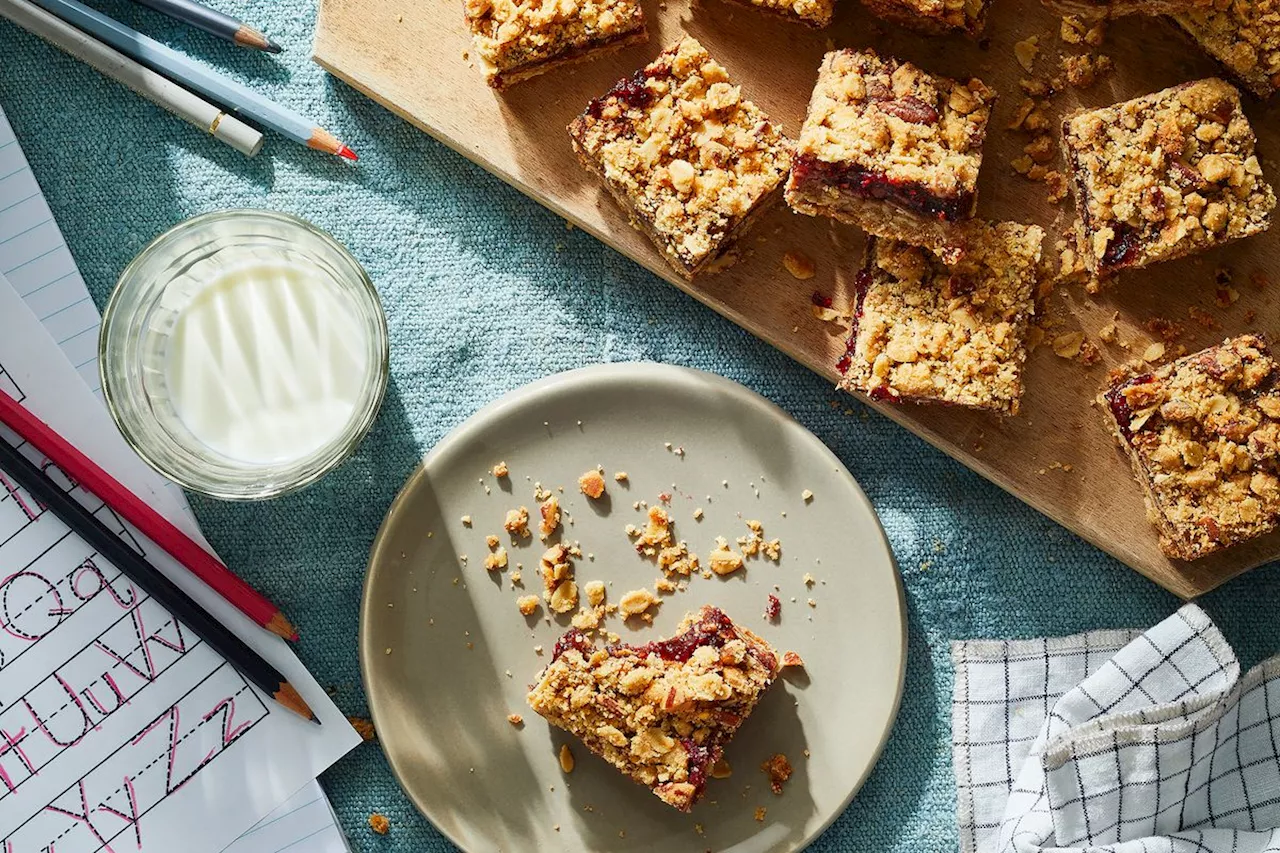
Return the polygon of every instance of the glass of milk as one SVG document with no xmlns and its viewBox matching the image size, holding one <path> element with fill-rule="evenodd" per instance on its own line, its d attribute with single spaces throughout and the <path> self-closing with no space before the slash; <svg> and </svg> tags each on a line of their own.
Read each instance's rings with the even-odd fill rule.
<svg viewBox="0 0 1280 853">
<path fill-rule="evenodd" d="M 258 499 L 279 496 L 310 484 L 346 459 L 370 429 L 383 398 L 388 378 L 388 332 L 379 297 L 360 264 L 329 235 L 297 217 L 260 210 L 232 210 L 196 216 L 157 238 L 124 270 L 105 310 L 100 341 L 100 369 L 107 404 L 125 438 L 148 464 L 186 488 L 223 499 Z"/>
</svg>

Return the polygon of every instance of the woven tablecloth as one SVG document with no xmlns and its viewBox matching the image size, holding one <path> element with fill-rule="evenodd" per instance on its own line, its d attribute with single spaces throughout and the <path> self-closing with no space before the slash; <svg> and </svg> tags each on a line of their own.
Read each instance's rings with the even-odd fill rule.
<svg viewBox="0 0 1280 853">
<path fill-rule="evenodd" d="M 102 0 L 100 9 L 193 55 L 203 58 L 313 118 L 352 145 L 362 157 L 357 166 L 305 150 L 269 133 L 262 155 L 248 160 L 0 19 L 0 97 L 100 308 L 123 266 L 157 233 L 194 214 L 236 206 L 266 207 L 302 215 L 334 234 L 367 267 L 390 317 L 392 377 L 382 416 L 354 459 L 316 486 L 293 497 L 251 506 L 194 500 L 205 533 L 231 566 L 283 606 L 304 630 L 298 653 L 347 713 L 366 713 L 356 654 L 357 613 L 367 551 L 388 504 L 423 453 L 484 403 L 539 376 L 592 363 L 647 359 L 714 371 L 754 389 L 789 411 L 841 456 L 876 506 L 900 564 L 909 608 L 909 664 L 901 713 L 880 763 L 851 807 L 812 847 L 815 852 L 917 853 L 956 850 L 955 789 L 950 763 L 951 638 L 1063 635 L 1091 628 L 1149 626 L 1177 609 L 1171 596 L 882 417 L 833 391 L 828 383 L 547 211 L 326 74 L 309 61 L 316 9 L 309 0 L 219 0 L 218 7 L 252 22 L 287 47 L 277 59 L 237 50 L 123 0 Z M 452 848 L 403 797 L 378 747 L 365 744 L 322 778 L 356 851 L 440 852 Z M 1280 574 L 1271 566 L 1251 573 L 1202 600 L 1247 666 L 1280 648 L 1280 623 L 1274 609 Z M 392 831 L 383 838 L 368 830 L 367 815 L 376 809 L 391 818 Z"/>
</svg>

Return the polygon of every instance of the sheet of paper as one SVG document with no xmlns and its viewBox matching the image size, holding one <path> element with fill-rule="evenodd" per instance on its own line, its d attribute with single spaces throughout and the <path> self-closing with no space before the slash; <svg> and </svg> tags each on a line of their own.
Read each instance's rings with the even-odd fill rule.
<svg viewBox="0 0 1280 853">
<path fill-rule="evenodd" d="M 266 634 L 71 482 L 65 484 L 184 589 L 279 668 L 324 721 L 322 728 L 300 719 L 248 685 L 239 674 L 20 489 L 0 480 L 0 563 L 9 574 L 0 584 L 0 776 L 0 848 L 6 853 L 92 853 L 112 847 L 153 852 L 217 853 L 357 743 L 359 737 L 283 642 Z M 8 287 L 0 287 L 0 385 L 137 493 L 155 492 L 157 476 L 132 453 L 24 302 Z"/>
<path fill-rule="evenodd" d="M 350 853 L 346 839 L 338 826 L 331 807 L 318 782 L 312 782 L 264 818 L 222 853 L 316 853 Z"/>
<path fill-rule="evenodd" d="M 31 170 L 4 112 L 0 106 L 0 270 L 48 330 L 94 394 L 101 394 L 97 365 L 97 351 L 100 317 L 43 194 Z"/>
</svg>

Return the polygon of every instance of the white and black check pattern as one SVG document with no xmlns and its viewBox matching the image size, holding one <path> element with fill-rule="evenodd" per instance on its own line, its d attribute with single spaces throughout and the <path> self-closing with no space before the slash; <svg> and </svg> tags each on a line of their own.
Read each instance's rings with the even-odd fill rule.
<svg viewBox="0 0 1280 853">
<path fill-rule="evenodd" d="M 1264 662 L 1241 678 L 1238 661 L 1220 633 L 1200 607 L 1189 605 L 1147 632 L 1101 631 L 1068 637 L 1025 641 L 967 641 L 954 643 L 953 752 L 962 853 L 1034 853 L 1044 850 L 1149 853 L 1280 853 L 1280 656 Z"/>
</svg>

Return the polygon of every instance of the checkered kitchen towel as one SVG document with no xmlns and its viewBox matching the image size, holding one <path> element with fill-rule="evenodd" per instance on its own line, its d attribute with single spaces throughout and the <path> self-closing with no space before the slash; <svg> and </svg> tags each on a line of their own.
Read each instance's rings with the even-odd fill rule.
<svg viewBox="0 0 1280 853">
<path fill-rule="evenodd" d="M 1188 605 L 1146 632 L 1100 631 L 1070 637 L 1024 641 L 967 641 L 954 643 L 953 754 L 962 853 L 1030 853 L 1047 850 L 1135 853 L 1280 853 L 1280 657 L 1272 658 L 1242 676 L 1233 652 L 1207 615 L 1196 605 Z"/>
</svg>

